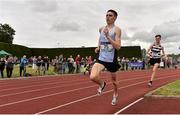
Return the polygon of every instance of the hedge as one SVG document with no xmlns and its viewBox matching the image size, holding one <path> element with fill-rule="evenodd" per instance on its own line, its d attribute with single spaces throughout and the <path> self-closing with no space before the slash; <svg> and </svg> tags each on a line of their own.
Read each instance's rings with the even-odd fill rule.
<svg viewBox="0 0 180 115">
<path fill-rule="evenodd" d="M 90 55 L 94 58 L 98 57 L 97 56 L 94 52 L 95 47 L 91 47 L 75 48 L 29 48 L 24 46 L 13 44 L 9 44 L 0 42 L 0 50 L 5 50 L 5 51 L 10 53 L 14 55 L 14 56 L 21 57 L 24 55 L 27 55 L 27 57 L 34 56 L 40 56 L 38 55 L 45 56 L 50 56 L 48 57 L 52 59 L 56 56 L 58 56 L 63 53 L 64 57 L 69 57 L 71 54 L 74 58 L 77 54 L 81 55 L 81 57 L 90 56 Z M 141 47 L 139 46 L 123 46 L 118 52 L 118 56 L 122 57 L 133 58 L 131 57 L 141 58 Z"/>
</svg>

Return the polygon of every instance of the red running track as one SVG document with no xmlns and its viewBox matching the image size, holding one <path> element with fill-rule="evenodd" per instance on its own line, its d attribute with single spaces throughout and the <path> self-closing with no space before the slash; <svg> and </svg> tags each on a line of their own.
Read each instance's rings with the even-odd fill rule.
<svg viewBox="0 0 180 115">
<path fill-rule="evenodd" d="M 151 72 L 150 70 L 140 71 L 125 71 L 121 72 L 121 71 L 117 73 L 117 79 L 119 82 L 118 90 L 119 94 L 119 103 L 115 106 L 110 105 L 113 93 L 110 75 L 109 73 L 105 72 L 101 74 L 101 78 L 106 81 L 107 85 L 103 94 L 104 95 L 98 96 L 96 95 L 98 86 L 90 81 L 89 76 L 79 75 L 71 75 L 42 77 L 37 77 L 17 79 L 5 80 L 0 80 L 0 114 L 34 114 L 38 113 L 45 114 L 113 114 L 115 113 L 136 100 L 144 96 L 144 94 L 165 84 L 176 80 L 180 78 L 180 69 L 173 70 L 175 69 L 167 69 L 163 70 L 161 69 L 157 72 L 157 76 L 153 84 L 152 88 L 147 88 L 147 83 L 150 78 Z"/>
<path fill-rule="evenodd" d="M 179 110 L 180 104 L 180 100 L 179 96 L 178 98 L 159 98 L 145 97 L 145 98 L 132 106 L 121 112 L 121 114 L 131 114 L 135 113 L 138 114 L 180 114 L 180 108 Z"/>
</svg>

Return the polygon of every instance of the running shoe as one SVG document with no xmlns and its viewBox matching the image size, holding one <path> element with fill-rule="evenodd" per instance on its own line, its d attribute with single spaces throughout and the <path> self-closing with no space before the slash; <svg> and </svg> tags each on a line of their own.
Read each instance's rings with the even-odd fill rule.
<svg viewBox="0 0 180 115">
<path fill-rule="evenodd" d="M 152 83 L 150 81 L 148 84 L 149 89 L 152 85 Z"/>
<path fill-rule="evenodd" d="M 106 85 L 106 81 L 105 83 L 104 81 L 102 86 L 98 86 L 100 87 L 96 90 L 98 91 L 97 94 L 100 95 L 101 95 Z"/>
<path fill-rule="evenodd" d="M 116 105 L 118 101 L 118 95 L 113 95 L 113 99 L 112 100 L 111 105 Z"/>
</svg>

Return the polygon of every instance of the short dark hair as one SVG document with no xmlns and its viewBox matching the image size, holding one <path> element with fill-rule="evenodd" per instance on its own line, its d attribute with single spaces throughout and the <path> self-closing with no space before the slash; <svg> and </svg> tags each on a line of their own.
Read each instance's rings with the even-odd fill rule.
<svg viewBox="0 0 180 115">
<path fill-rule="evenodd" d="M 112 12 L 116 18 L 118 15 L 118 13 L 114 10 L 111 9 L 106 12 Z"/>
<path fill-rule="evenodd" d="M 159 35 L 155 35 L 155 37 L 160 37 L 161 39 L 161 35 L 157 34 Z"/>
</svg>

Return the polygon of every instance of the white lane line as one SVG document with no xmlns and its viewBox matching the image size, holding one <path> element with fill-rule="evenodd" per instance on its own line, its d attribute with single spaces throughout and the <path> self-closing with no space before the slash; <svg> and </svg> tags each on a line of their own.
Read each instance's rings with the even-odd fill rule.
<svg viewBox="0 0 180 115">
<path fill-rule="evenodd" d="M 92 86 L 81 88 L 76 89 L 63 92 L 51 94 L 50 95 L 46 95 L 38 97 L 28 99 L 15 102 L 5 104 L 1 105 L 0 106 L 1 107 L 2 107 L 6 106 L 20 103 L 34 100 L 46 97 L 57 95 L 65 93 L 67 93 L 79 90 L 93 87 L 97 86 L 98 85 L 93 85 L 95 86 Z M 127 86 L 118 88 L 119 89 L 121 89 L 133 86 L 141 84 L 146 82 L 148 81 L 142 81 L 144 82 L 139 82 L 134 84 L 128 85 Z M 97 95 L 93 95 L 91 96 L 88 97 L 90 98 L 86 97 L 86 99 L 87 99 L 91 98 L 96 96 Z M 105 94 L 113 91 L 114 90 L 110 90 L 103 93 L 105 93 Z M 162 78 L 158 78 L 160 79 L 171 78 L 169 77 L 164 77 Z M 70 102 L 71 104 L 76 103 L 74 102 Z M 82 98 L 82 99 L 79 100 L 86 100 Z M 66 104 L 66 107 L 68 105 L 70 104 Z M 79 102 L 78 99 L 76 102 Z M 173 75 L 170 77 L 174 76 L 176 75 Z M 64 105 L 65 107 L 65 104 L 63 104 Z"/>
<path fill-rule="evenodd" d="M 82 88 L 75 89 L 62 92 L 50 94 L 51 95 L 45 95 L 33 98 L 31 98 L 19 101 L 8 103 L 0 105 L 0 107 L 2 107 L 6 106 L 20 103 L 34 100 L 47 97 L 53 96 L 57 95 L 71 92 L 76 91 L 83 89 L 94 87 L 98 86 L 96 85 L 91 86 Z"/>
<path fill-rule="evenodd" d="M 83 80 L 79 80 L 79 79 L 74 81 L 70 81 L 60 82 L 54 82 L 53 83 L 54 79 L 51 81 L 45 81 L 41 82 L 41 84 L 36 84 L 38 85 L 35 84 L 27 86 L 23 86 L 11 88 L 3 89 L 0 90 L 0 93 L 4 91 L 14 90 L 18 89 L 31 88 L 39 86 L 53 85 L 61 83 L 65 83 L 80 82 L 85 82 Z M 13 95 L 16 94 L 14 95 L 18 94 L 17 95 L 22 93 L 20 92 L 19 94 L 18 92 L 16 93 L 13 94 L 13 93 L 9 94 L 8 93 L 7 96 L 12 94 Z M 132 77 L 137 77 L 140 75 L 136 73 L 137 74 L 132 74 L 134 75 L 136 75 Z M 102 77 L 103 80 L 104 78 L 104 80 L 109 78 Z M 1 95 L 0 97 L 2 97 L 6 96 L 6 95 Z M 25 91 L 22 91 L 26 93 L 26 89 Z M 32 82 L 35 83 L 39 83 L 37 82 Z M 146 75 L 148 74 L 144 74 L 144 76 Z M 127 79 L 124 79 L 121 81 L 125 80 Z M 43 82 L 45 84 L 42 84 Z M 28 89 L 27 93 L 29 91 Z M 59 78 L 58 80 L 60 80 Z"/>
<path fill-rule="evenodd" d="M 42 114 L 50 111 L 53 110 L 61 108 L 65 106 L 67 106 L 71 104 L 78 103 L 76 102 L 84 101 L 84 100 L 92 98 L 98 96 L 96 95 L 92 95 L 90 96 L 76 100 L 71 102 L 60 105 L 46 110 L 36 113 L 37 114 Z M 117 90 L 122 89 L 136 85 L 141 84 L 145 82 L 148 82 L 146 81 L 142 81 L 144 82 L 139 82 L 135 84 L 127 85 L 128 86 L 117 88 L 119 89 Z M 114 90 L 109 90 L 107 91 L 102 93 L 104 94 L 108 93 L 113 91 Z"/>
<path fill-rule="evenodd" d="M 37 86 L 46 86 L 46 85 L 53 85 L 53 84 L 72 83 L 72 81 L 59 82 L 59 81 L 61 81 L 60 79 L 58 82 L 54 82 L 54 80 L 53 81 L 45 81 L 45 82 L 43 82 L 44 84 L 38 84 L 37 85 L 35 84 L 36 85 L 26 84 L 31 86 L 23 86 L 22 87 L 20 86 L 20 87 L 15 87 L 15 88 L 2 89 L 2 90 L 0 90 L 0 93 L 1 91 L 15 90 L 15 89 L 31 88 L 31 87 L 37 87 Z M 75 80 L 75 81 L 73 81 L 73 82 L 84 82 L 83 80 Z M 48 82 L 46 83 L 46 82 Z M 57 81 L 57 80 L 56 80 Z M 38 82 L 37 82 L 38 83 Z M 42 83 L 42 82 L 41 82 Z M 52 82 L 53 82 L 53 83 Z"/>
<path fill-rule="evenodd" d="M 11 105 L 20 103 L 34 100 L 47 97 L 58 95 L 62 94 L 76 91 L 84 89 L 87 89 L 93 87 L 97 87 L 97 85 L 92 85 L 94 86 L 90 86 L 76 89 L 66 91 L 62 92 L 54 93 L 49 95 L 45 95 L 37 97 L 27 99 L 19 101 L 17 101 L 13 102 L 0 105 L 0 107 L 8 106 Z M 112 83 L 110 82 L 108 83 L 107 84 L 107 85 Z M 132 79 L 129 79 L 126 81 L 130 80 Z M 125 80 L 124 79 L 124 81 L 125 81 Z"/>
<path fill-rule="evenodd" d="M 70 105 L 78 102 L 83 101 L 87 99 L 88 99 L 98 96 L 96 95 L 92 95 L 84 98 L 80 98 L 82 99 L 77 100 L 67 103 L 54 107 L 40 112 L 36 113 L 37 114 L 41 114 L 57 109 L 62 108 L 62 107 Z M 118 90 L 133 86 L 137 85 L 148 82 L 146 81 L 142 81 L 144 82 L 140 82 L 133 84 L 118 88 Z M 165 77 L 157 79 L 154 81 L 167 78 L 171 78 L 172 76 L 176 76 L 178 75 L 173 75 L 169 77 Z M 102 92 L 105 94 L 113 91 L 114 90 L 109 90 L 105 92 Z"/>
<path fill-rule="evenodd" d="M 48 79 L 53 77 L 54 78 L 62 76 L 62 75 L 60 75 L 62 74 L 58 74 L 56 75 L 47 75 L 39 76 L 39 75 L 37 76 L 33 75 L 35 76 L 21 77 L 5 78 L 0 78 L 0 81 L 4 81 L 2 82 L 6 81 L 19 80 L 24 79 L 28 79 L 26 78 L 31 79 L 38 79 L 36 78 Z M 76 74 L 65 74 L 67 75 L 63 75 L 64 76 L 72 76 L 70 75 L 79 76 Z"/>
<path fill-rule="evenodd" d="M 50 77 L 47 77 L 48 79 L 43 79 L 43 80 L 48 80 L 48 81 L 41 81 L 41 83 L 51 82 L 50 83 L 54 81 L 57 81 L 57 80 L 63 80 L 59 77 L 60 79 L 54 79 L 52 81 L 48 80 L 48 79 L 50 79 Z M 42 79 L 38 79 L 38 77 L 37 78 L 33 77 L 33 81 L 30 81 L 34 83 L 39 83 L 39 81 L 38 82 L 34 81 L 34 80 L 37 80 L 38 79 L 38 80 L 42 80 Z M 29 80 L 29 78 L 14 78 L 14 79 L 24 79 L 24 80 Z M 67 82 L 67 83 L 70 83 L 75 81 L 68 81 L 68 79 L 66 79 L 67 81 L 66 82 L 62 82 L 62 83 L 66 83 Z M 6 83 L 6 84 L 3 84 L 3 86 L 0 86 L 0 88 L 3 88 L 8 86 L 4 86 L 4 85 L 9 85 Z M 74 80 L 78 82 L 78 81 L 84 81 L 82 79 Z M 137 77 L 139 75 L 136 73 L 132 75 L 136 75 L 134 77 Z M 102 79 L 108 79 L 107 77 L 102 77 Z M 45 78 L 44 76 L 40 76 L 41 78 L 43 78 L 43 77 Z M 57 77 L 58 78 L 58 76 L 53 76 L 53 77 Z M 21 86 L 17 88 L 21 88 Z M 76 75 L 73 76 L 74 77 L 75 76 L 76 77 Z M 23 84 L 23 85 L 26 85 L 26 84 Z M 29 84 L 30 86 L 31 84 Z M 11 87 L 12 85 L 10 85 Z M 6 78 L 9 79 L 9 78 Z M 122 75 L 122 74 L 121 74 Z M 145 74 L 146 75 L 146 74 Z M 87 78 L 87 77 L 86 77 Z M 123 77 L 124 78 L 124 77 Z M 11 79 L 11 78 L 10 78 Z M 13 78 L 12 78 L 13 79 Z M 21 84 L 22 85 L 22 84 Z M 28 84 L 27 84 L 28 85 Z M 13 85 L 14 86 L 14 85 Z M 9 87 L 9 86 L 8 87 Z"/>
<path fill-rule="evenodd" d="M 34 85 L 21 87 L 17 87 L 13 88 L 5 89 L 0 90 L 0 92 L 5 91 L 19 89 L 29 88 L 39 86 L 53 85 L 61 83 L 72 83 L 67 81 L 65 82 L 56 82 L 44 84 Z M 12 95 L 16 95 L 24 93 L 27 93 L 32 91 L 32 92 L 36 90 L 29 90 L 27 91 L 20 92 L 18 93 L 19 92 L 15 93 L 7 94 L 8 95 L 4 94 L 6 95 L 1 95 L 0 97 L 8 96 Z M 125 80 L 129 81 L 127 80 L 132 80 L 136 79 L 147 78 L 145 77 L 137 77 L 139 78 L 134 78 L 132 79 L 132 78 L 120 80 L 121 81 L 127 81 Z M 134 75 L 137 75 L 133 77 L 135 77 L 140 76 L 136 74 Z M 84 82 L 82 80 L 77 80 L 77 81 L 81 81 Z M 143 74 L 142 76 L 144 76 Z M 76 82 L 76 80 L 74 81 Z"/>
<path fill-rule="evenodd" d="M 79 83 L 71 84 L 70 85 L 68 84 L 69 85 L 59 86 L 51 87 L 45 88 L 34 90 L 29 90 L 15 93 L 8 94 L 2 95 L 0 95 L 0 98 L 3 97 L 9 96 L 18 95 L 20 94 L 33 92 L 45 90 L 54 88 L 58 88 L 70 86 L 82 84 L 86 83 L 90 83 L 92 81 L 88 81 L 86 82 Z M 148 78 L 146 77 L 137 77 L 139 78 L 135 78 L 131 79 L 133 78 L 129 79 L 120 80 L 117 82 L 121 82 L 135 80 L 144 78 Z"/>
<path fill-rule="evenodd" d="M 9 105 L 16 104 L 20 103 L 34 100 L 38 99 L 52 96 L 62 94 L 71 92 L 83 89 L 94 87 L 96 87 L 96 85 L 91 86 L 82 88 L 75 89 L 63 92 L 56 93 L 48 95 L 41 96 L 33 98 L 23 100 L 9 103 L 0 105 L 0 107 L 8 106 Z M 145 81 L 141 83 L 147 82 Z M 129 87 L 128 85 L 127 87 Z M 135 85 L 136 85 L 136 84 L 135 83 Z"/>
<path fill-rule="evenodd" d="M 117 115 L 123 111 L 137 103 L 143 99 L 145 98 L 142 98 L 144 97 L 140 98 L 137 100 L 128 105 L 115 113 L 113 114 L 116 115 Z"/>
<path fill-rule="evenodd" d="M 9 85 L 8 83 L 4 84 L 2 85 L 4 86 L 0 86 L 0 88 L 3 88 L 16 86 L 17 89 L 18 88 L 25 87 L 21 85 L 30 85 L 32 86 L 32 84 L 35 85 L 39 83 L 40 82 L 41 82 L 41 86 L 43 82 L 44 84 L 47 83 L 51 83 L 59 80 L 60 81 L 64 81 L 64 82 L 60 82 L 63 83 L 68 83 L 75 82 L 84 81 L 81 79 L 76 79 L 73 81 L 69 81 L 67 78 L 65 81 L 64 80 L 60 78 L 63 78 L 61 77 L 58 78 L 57 76 L 57 79 L 49 79 L 52 77 L 48 77 L 48 79 L 39 79 L 38 78 L 38 77 L 33 79 L 33 81 L 32 81 L 28 78 L 23 77 L 25 78 L 18 78 L 16 79 L 28 80 L 29 80 L 29 81 L 25 83 L 22 81 L 20 81 L 24 83 L 25 84 L 19 83 L 18 83 L 15 85 Z M 22 84 L 19 86 L 17 87 L 17 84 Z M 7 89 L 3 89 L 6 90 L 10 90 L 11 88 Z M 45 76 L 41 77 L 43 78 Z M 38 81 L 36 80 L 40 80 Z M 13 87 L 12 89 L 14 89 Z M 41 81 L 42 80 L 44 81 Z"/>
<path fill-rule="evenodd" d="M 9 96 L 13 96 L 26 93 L 37 92 L 45 90 L 53 89 L 57 88 L 61 88 L 71 86 L 83 84 L 86 84 L 90 82 L 83 82 L 81 83 L 76 83 L 72 84 L 68 85 L 70 84 L 61 86 L 50 87 L 38 89 L 33 90 L 29 90 L 20 92 L 7 94 L 1 95 L 0 94 L 0 98 Z"/>
<path fill-rule="evenodd" d="M 77 102 L 84 101 L 84 100 L 92 98 L 98 96 L 96 95 L 92 95 L 84 98 L 80 98 L 82 99 L 77 100 L 64 104 L 62 104 L 62 105 L 51 108 L 37 113 L 35 114 L 42 114 L 49 111 L 63 107 Z"/>
<path fill-rule="evenodd" d="M 94 95 L 90 96 L 87 97 L 83 98 L 82 98 L 78 100 L 73 101 L 68 103 L 63 104 L 49 109 L 36 113 L 37 114 L 41 114 L 57 109 L 62 108 L 62 107 L 70 105 L 78 102 L 83 101 L 87 99 L 89 99 L 97 96 L 98 95 Z M 133 84 L 118 88 L 118 90 L 133 86 L 137 85 L 148 82 L 146 81 L 142 81 L 144 82 L 140 82 Z M 104 94 L 114 91 L 112 90 L 107 90 L 109 91 L 104 92 Z M 164 78 L 155 79 L 158 80 L 167 78 L 171 78 L 169 77 L 162 77 Z M 170 77 L 174 76 L 178 76 L 176 75 L 173 75 Z"/>
</svg>

